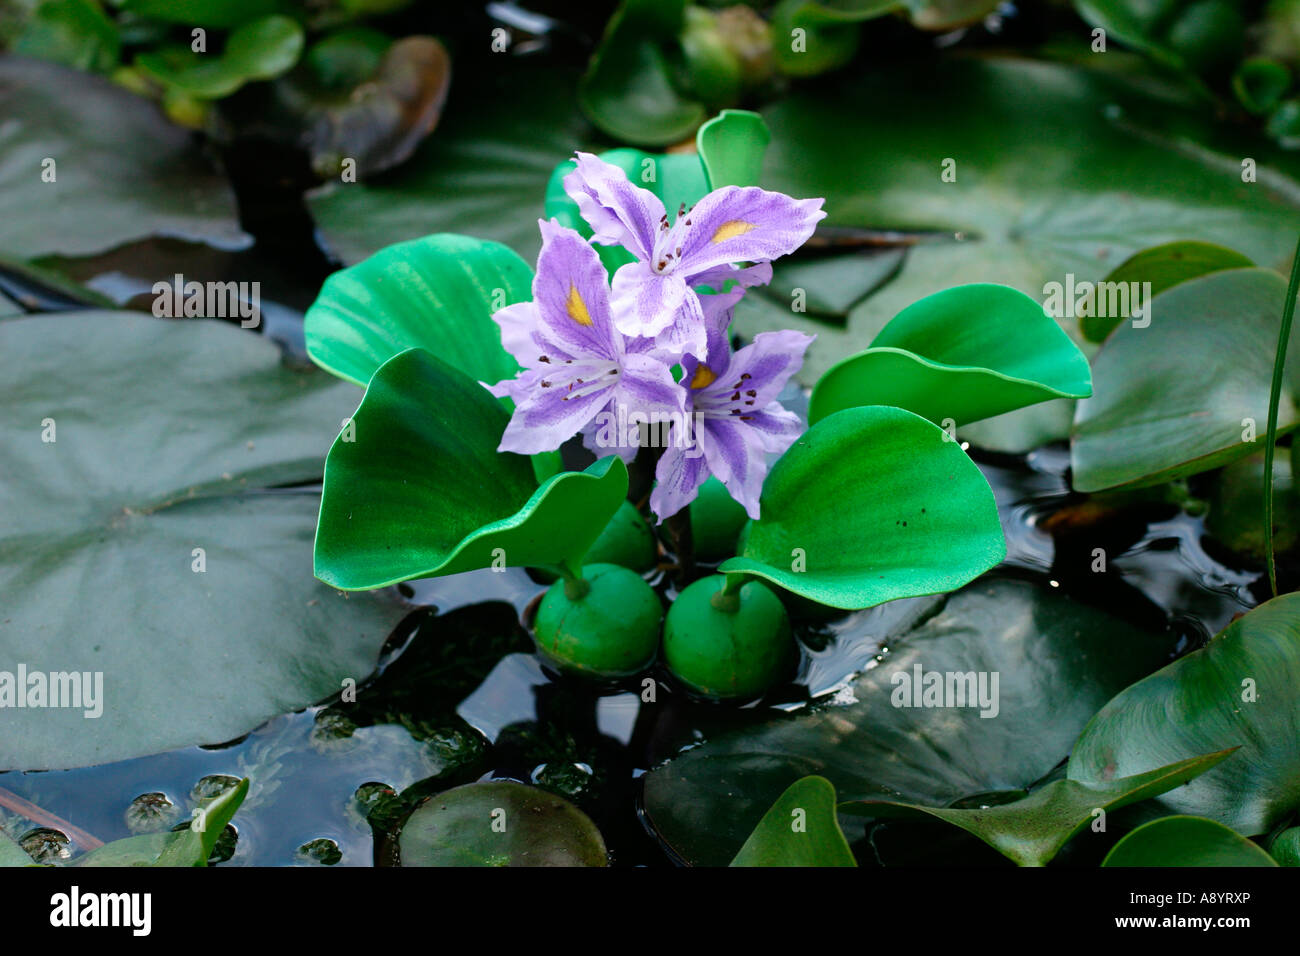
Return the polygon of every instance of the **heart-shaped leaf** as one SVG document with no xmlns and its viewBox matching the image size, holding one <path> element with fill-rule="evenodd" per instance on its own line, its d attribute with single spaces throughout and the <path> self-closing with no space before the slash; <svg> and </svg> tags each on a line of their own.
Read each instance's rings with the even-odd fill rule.
<svg viewBox="0 0 1300 956">
<path fill-rule="evenodd" d="M 760 184 L 763 160 L 770 138 L 770 132 L 761 115 L 750 111 L 727 109 L 701 126 L 697 134 L 696 141 L 700 161 L 704 169 L 709 190 L 721 188 L 728 185 L 743 186 L 755 186 Z"/>
<path fill-rule="evenodd" d="M 836 796 L 834 787 L 824 777 L 810 776 L 796 781 L 777 800 L 764 816 L 732 862 L 735 867 L 856 866 L 856 862 L 840 827 L 836 814 Z"/>
<path fill-rule="evenodd" d="M 1182 788 L 1162 796 L 1159 801 L 1174 811 L 1208 817 L 1247 835 L 1265 833 L 1300 804 L 1300 706 L 1294 689 L 1300 685 L 1300 594 L 1288 594 L 1267 602 L 1229 625 L 1203 648 L 1189 654 L 1121 692 L 1096 714 L 1078 741 L 1069 766 L 1069 778 L 1093 785 L 1151 769 L 1183 756 L 1239 746 L 1236 756 Z"/>
<path fill-rule="evenodd" d="M 431 798 L 418 807 L 402 827 L 399 843 L 402 866 L 445 866 L 462 867 L 521 866 L 602 867 L 608 864 L 605 843 L 593 822 L 573 804 L 549 792 L 511 781 L 497 780 L 454 788 Z"/>
<path fill-rule="evenodd" d="M 1256 844 L 1217 822 L 1194 816 L 1176 815 L 1155 820 L 1137 828 L 1119 841 L 1102 862 L 1103 867 L 1275 867 L 1279 864 Z"/>
<path fill-rule="evenodd" d="M 777 461 L 765 481 L 760 502 L 761 518 L 751 524 L 742 554 L 721 564 L 721 572 L 752 574 L 808 599 L 837 608 L 867 608 L 893 599 L 952 591 L 1002 561 L 1005 545 L 991 489 L 975 464 L 943 430 L 908 411 L 884 405 L 845 409 L 818 422 Z"/>
<path fill-rule="evenodd" d="M 890 640 L 889 652 L 827 705 L 716 736 L 655 768 L 645 778 L 644 804 L 653 829 L 688 863 L 720 866 L 730 861 L 769 807 L 793 781 L 811 774 L 824 775 L 835 787 L 841 800 L 880 799 L 939 806 L 991 791 L 1025 791 L 1063 761 L 1085 723 L 1110 696 L 1166 661 L 1170 642 L 1166 635 L 1146 633 L 1107 613 L 1085 606 L 1055 590 L 1021 581 L 994 578 L 917 609 L 920 624 Z M 964 699 L 945 696 L 942 702 L 959 706 L 926 706 L 916 675 L 918 665 L 923 674 L 970 675 L 975 685 Z M 859 627 L 872 628 L 876 611 L 862 617 Z M 916 692 L 903 699 L 904 685 Z"/>
<path fill-rule="evenodd" d="M 772 35 L 780 39 L 773 44 L 773 53 L 782 72 L 792 76 L 811 76 L 835 69 L 848 63 L 857 51 L 859 43 L 859 23 L 888 13 L 903 7 L 903 0 L 833 0 L 826 2 L 811 0 L 782 0 L 772 12 Z M 795 43 L 795 38 L 801 38 L 803 43 Z"/>
<path fill-rule="evenodd" d="M 0 136 L 0 252 L 22 260 L 49 254 L 88 255 L 155 234 L 205 242 L 225 248 L 238 248 L 252 241 L 238 227 L 233 191 L 194 147 L 190 134 L 166 121 L 154 104 L 104 79 L 40 61 L 5 55 L 0 61 Z"/>
<path fill-rule="evenodd" d="M 1191 241 L 1180 241 L 1160 245 L 1137 253 L 1118 266 L 1103 281 L 1109 283 L 1151 283 L 1147 300 L 1184 281 L 1221 270 L 1253 267 L 1254 263 L 1248 258 L 1230 249 L 1211 243 Z M 1129 317 L 1128 313 L 1117 315 L 1109 314 L 1109 309 L 1092 308 L 1079 319 L 1080 331 L 1088 341 L 1102 342 L 1116 326 Z M 1106 311 L 1107 315 L 1095 315 L 1099 311 Z"/>
<path fill-rule="evenodd" d="M 1090 786 L 1069 779 L 1055 780 L 1017 801 L 976 808 L 945 808 L 876 800 L 866 800 L 842 804 L 841 812 L 876 818 L 938 818 L 973 834 L 1021 866 L 1045 866 L 1072 837 L 1097 818 L 1097 811 L 1107 812 L 1158 795 L 1181 786 L 1229 756 L 1232 750 L 1180 761 L 1150 772 Z"/>
<path fill-rule="evenodd" d="M 973 284 L 955 287 L 924 298 L 901 312 L 878 334 L 867 350 L 837 363 L 817 383 L 810 400 L 809 419 L 812 424 L 841 409 L 862 405 L 895 405 L 938 424 L 950 420 L 959 426 L 1054 398 L 1082 398 L 1092 393 L 1088 360 L 1035 300 L 1010 287 L 990 284 Z"/>
<path fill-rule="evenodd" d="M 1274 353 L 1286 294 L 1286 282 L 1279 274 L 1267 269 L 1234 269 L 1211 273 L 1174 286 L 1150 302 L 1150 326 L 1120 325 L 1093 361 L 1094 396 L 1078 405 L 1072 440 L 1073 483 L 1076 490 L 1090 492 L 1126 485 L 1139 487 L 1209 470 L 1258 450 L 1267 423 Z M 1279 411 L 1279 433 L 1292 428 L 1298 420 L 1291 396 L 1284 391 Z"/>
<path fill-rule="evenodd" d="M 308 354 L 320 366 L 363 387 L 380 366 L 407 348 L 424 348 L 477 381 L 492 383 L 514 376 L 519 366 L 502 347 L 500 331 L 490 316 L 504 306 L 531 299 L 532 270 L 517 254 L 499 243 L 451 234 L 439 234 L 393 245 L 353 266 L 330 275 L 305 317 L 304 330 Z"/>
<path fill-rule="evenodd" d="M 272 79 L 290 70 L 301 56 L 304 43 L 303 29 L 296 21 L 284 16 L 272 15 L 243 24 L 230 34 L 220 55 L 197 54 L 187 45 L 157 52 L 143 53 L 136 57 L 135 66 L 171 88 L 198 99 L 218 99 L 230 95 L 249 82 Z"/>
<path fill-rule="evenodd" d="M 306 706 L 371 672 L 386 635 L 409 610 L 386 595 L 342 596 L 311 578 L 309 563 L 318 496 L 308 488 L 267 489 L 319 482 L 328 441 L 355 406 L 360 390 L 322 374 L 284 369 L 272 343 L 220 321 L 163 321 L 134 313 L 91 312 L 0 320 L 0 350 L 7 368 L 0 399 L 7 411 L 0 423 L 0 592 L 5 595 L 0 641 L 5 672 L 82 674 L 84 707 L 6 708 L 0 769 L 62 768 L 123 759 L 186 745 L 227 741 L 273 716 Z"/>
<path fill-rule="evenodd" d="M 627 469 L 618 457 L 600 459 L 583 472 L 561 472 L 538 487 L 529 457 L 496 451 L 510 416 L 484 387 L 423 349 L 411 349 L 390 359 L 373 375 L 360 407 L 328 453 L 315 552 L 315 572 L 320 579 L 343 590 L 368 590 L 411 579 L 450 574 L 503 563 L 508 566 L 577 565 L 626 497 L 628 485 Z"/>
</svg>

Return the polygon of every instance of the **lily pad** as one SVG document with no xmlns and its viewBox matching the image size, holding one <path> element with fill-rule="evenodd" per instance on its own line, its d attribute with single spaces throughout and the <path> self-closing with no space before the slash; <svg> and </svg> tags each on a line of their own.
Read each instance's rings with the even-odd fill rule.
<svg viewBox="0 0 1300 956">
<path fill-rule="evenodd" d="M 867 608 L 896 598 L 941 593 L 960 587 L 1002 560 L 1006 548 L 992 492 L 976 465 L 943 430 L 908 411 L 883 405 L 841 410 L 813 426 L 775 464 L 765 481 L 760 502 L 761 517 L 750 525 L 742 554 L 721 564 L 719 571 L 756 576 L 798 595 L 837 608 Z"/>
<path fill-rule="evenodd" d="M 352 420 L 353 429 L 341 432 L 328 456 L 315 553 L 317 577 L 343 590 L 368 590 L 416 578 L 443 575 L 492 566 L 549 566 L 578 563 L 625 499 L 628 488 L 627 468 L 617 456 L 600 459 L 583 472 L 562 472 L 537 485 L 530 457 L 496 451 L 510 415 L 481 385 L 423 349 L 410 349 L 389 360 L 375 373 Z"/>
<path fill-rule="evenodd" d="M 460 76 L 450 91 L 438 134 L 427 139 L 401 167 L 367 182 L 330 184 L 308 198 L 311 211 L 330 251 L 347 263 L 354 263 L 391 244 L 439 232 L 456 232 L 507 244 L 528 261 L 534 260 L 541 245 L 537 226 L 548 181 L 557 164 L 590 145 L 591 130 L 574 105 L 574 77 L 562 71 L 531 71 L 502 67 L 477 76 Z"/>
<path fill-rule="evenodd" d="M 847 686 L 848 706 L 827 705 L 717 736 L 676 756 L 646 775 L 644 805 L 654 830 L 683 858 L 693 864 L 721 865 L 731 860 L 772 803 L 792 782 L 811 773 L 827 777 L 843 801 L 879 799 L 948 807 L 959 799 L 996 791 L 1025 791 L 1065 759 L 1080 730 L 1108 697 L 1161 664 L 1171 643 L 1167 636 L 1143 632 L 1109 614 L 1082 604 L 1053 589 L 1018 580 L 991 579 L 954 594 L 916 628 L 894 640 L 878 664 Z M 997 716 L 981 717 L 981 707 L 901 707 L 891 702 L 918 665 L 928 672 L 984 674 L 989 691 L 998 673 Z"/>
<path fill-rule="evenodd" d="M 1177 815 L 1158 819 L 1139 827 L 1119 841 L 1102 862 L 1103 867 L 1275 867 L 1279 864 L 1257 845 L 1228 828 L 1211 820 L 1192 816 Z"/>
<path fill-rule="evenodd" d="M 857 866 L 840 826 L 836 814 L 836 796 L 834 787 L 824 777 L 810 776 L 793 783 L 764 816 L 732 862 L 734 867 L 779 866 Z"/>
<path fill-rule="evenodd" d="M 968 831 L 1021 866 L 1042 866 L 1049 862 L 1072 837 L 1097 819 L 1097 811 L 1107 812 L 1160 794 L 1180 786 L 1231 755 L 1232 750 L 1190 758 L 1150 772 L 1090 786 L 1067 779 L 1056 780 L 1016 801 L 975 808 L 944 808 L 869 799 L 841 805 L 841 812 L 876 818 L 936 818 Z"/>
<path fill-rule="evenodd" d="M 1294 689 L 1300 685 L 1300 594 L 1288 594 L 1267 602 L 1231 624 L 1203 647 L 1121 692 L 1094 716 L 1076 745 L 1069 768 L 1069 778 L 1093 785 L 1159 766 L 1190 753 L 1204 753 L 1239 745 L 1236 756 L 1182 788 L 1158 798 L 1171 811 L 1207 817 L 1246 835 L 1265 833 L 1300 805 L 1300 710 Z"/>
<path fill-rule="evenodd" d="M 811 424 L 843 408 L 877 404 L 902 407 L 937 424 L 950 420 L 960 426 L 1054 398 L 1081 398 L 1091 394 L 1091 376 L 1086 358 L 1036 301 L 1013 288 L 989 284 L 962 285 L 924 298 L 901 312 L 877 335 L 867 350 L 837 363 L 818 381 L 810 399 L 809 420 Z"/>
<path fill-rule="evenodd" d="M 1286 294 L 1286 280 L 1267 269 L 1234 269 L 1212 273 L 1178 284 L 1150 302 L 1151 322 L 1146 328 L 1123 323 L 1108 339 L 1093 363 L 1094 396 L 1078 405 L 1072 439 L 1073 484 L 1076 490 L 1090 492 L 1122 486 L 1142 487 L 1209 470 L 1262 448 L 1268 417 L 1273 360 Z M 1279 434 L 1293 427 L 1298 419 L 1292 397 L 1284 391 L 1278 415 Z"/>
<path fill-rule="evenodd" d="M 7 731 L 0 740 L 0 769 L 50 769 L 114 761 L 198 743 L 218 743 L 244 733 L 270 717 L 308 705 L 338 690 L 344 677 L 361 680 L 372 671 L 382 642 L 407 610 L 385 595 L 343 597 L 310 577 L 310 555 L 318 498 L 312 490 L 274 487 L 319 482 L 328 441 L 355 406 L 360 391 L 327 375 L 284 369 L 272 343 L 222 322 L 159 320 L 133 313 L 87 312 L 0 321 L 0 351 L 8 360 L 0 443 L 7 450 L 0 468 L 0 590 L 7 596 L 0 620 L 0 645 L 9 670 L 22 662 L 29 673 L 102 673 L 101 716 L 87 718 L 83 708 L 6 709 Z"/>
<path fill-rule="evenodd" d="M 71 256 L 95 254 L 131 241 L 157 235 L 204 242 L 226 249 L 242 248 L 252 240 L 238 227 L 234 196 L 228 184 L 194 147 L 189 133 L 168 123 L 153 104 L 104 79 L 42 61 L 6 56 L 0 65 L 0 189 L 0 253 L 22 259 L 57 253 Z M 41 174 L 52 167 L 55 180 L 47 183 Z"/>
<path fill-rule="evenodd" d="M 514 376 L 519 367 L 501 345 L 501 332 L 490 316 L 501 307 L 531 299 L 532 270 L 517 254 L 501 244 L 447 233 L 396 244 L 328 278 L 305 317 L 304 328 L 308 354 L 318 365 L 363 387 L 380 366 L 407 348 L 423 347 L 476 380 L 492 383 Z"/>
<path fill-rule="evenodd" d="M 543 790 L 510 781 L 499 780 L 453 788 L 432 798 L 417 808 L 404 825 L 399 839 L 402 866 L 463 866 L 600 867 L 608 865 L 605 844 L 597 828 L 585 814 L 567 800 Z"/>
</svg>

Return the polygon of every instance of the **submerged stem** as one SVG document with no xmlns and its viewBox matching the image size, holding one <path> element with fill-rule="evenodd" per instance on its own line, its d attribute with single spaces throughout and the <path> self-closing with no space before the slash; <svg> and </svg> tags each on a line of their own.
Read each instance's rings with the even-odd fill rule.
<svg viewBox="0 0 1300 956">
<path fill-rule="evenodd" d="M 1283 374 L 1290 333 L 1295 310 L 1297 294 L 1300 289 L 1300 241 L 1298 241 L 1293 261 L 1276 352 L 1271 388 L 1268 422 L 1266 436 L 1264 471 L 1264 527 L 1267 568 L 1272 596 L 1277 596 L 1278 592 L 1274 548 L 1273 519 L 1273 460 L 1275 451 L 1277 422 Z"/>
</svg>

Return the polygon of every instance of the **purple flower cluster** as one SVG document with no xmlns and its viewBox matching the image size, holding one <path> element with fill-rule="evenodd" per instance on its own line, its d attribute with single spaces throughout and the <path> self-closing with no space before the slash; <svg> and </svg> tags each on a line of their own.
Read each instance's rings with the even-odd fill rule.
<svg viewBox="0 0 1300 956">
<path fill-rule="evenodd" d="M 812 337 L 793 331 L 760 333 L 750 345 L 732 352 L 727 334 L 735 307 L 747 288 L 771 281 L 771 260 L 794 251 L 808 239 L 824 215 L 821 199 L 799 200 L 757 188 L 728 186 L 713 191 L 671 219 L 657 195 L 630 182 L 622 170 L 589 154 L 577 153 L 576 167 L 563 182 L 593 232 L 591 243 L 622 245 L 637 258 L 616 270 L 611 284 L 595 248 L 576 231 L 542 220 L 543 243 L 533 284 L 533 299 L 496 312 L 504 345 L 524 371 L 489 388 L 495 396 L 509 396 L 517 406 L 498 449 L 527 455 L 555 449 L 577 433 L 596 455 L 616 453 L 630 462 L 646 437 L 639 426 L 649 425 L 650 443 L 662 446 L 650 507 L 662 521 L 690 503 L 712 473 L 755 519 L 769 455 L 784 452 L 800 433 L 800 420 L 775 398 L 800 365 Z"/>
</svg>

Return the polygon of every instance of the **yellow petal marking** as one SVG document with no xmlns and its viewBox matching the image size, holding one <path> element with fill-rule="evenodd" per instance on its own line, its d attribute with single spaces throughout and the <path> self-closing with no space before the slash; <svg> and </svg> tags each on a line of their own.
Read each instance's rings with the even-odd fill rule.
<svg viewBox="0 0 1300 956">
<path fill-rule="evenodd" d="M 575 285 L 571 284 L 569 293 L 566 302 L 566 312 L 572 320 L 581 325 L 591 327 L 593 323 L 587 308 Z"/>
<path fill-rule="evenodd" d="M 715 381 L 718 376 L 706 365 L 700 364 L 697 368 L 689 384 L 691 389 L 700 389 L 706 387 Z"/>
<path fill-rule="evenodd" d="M 714 245 L 732 238 L 743 235 L 756 228 L 756 224 L 739 220 L 731 220 L 722 224 L 713 235 L 710 240 Z"/>
</svg>

